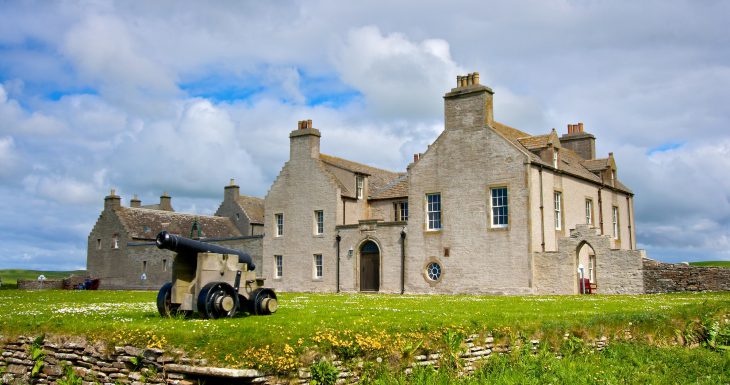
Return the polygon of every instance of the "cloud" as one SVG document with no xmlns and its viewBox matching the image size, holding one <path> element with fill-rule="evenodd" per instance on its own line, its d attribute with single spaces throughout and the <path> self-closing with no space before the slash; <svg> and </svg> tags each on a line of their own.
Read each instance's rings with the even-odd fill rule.
<svg viewBox="0 0 730 385">
<path fill-rule="evenodd" d="M 367 105 L 373 109 L 376 117 L 387 118 L 435 119 L 442 114 L 441 101 L 433 96 L 444 93 L 454 86 L 456 75 L 463 72 L 451 58 L 449 43 L 440 39 L 427 39 L 417 43 L 398 33 L 383 35 L 375 25 L 349 30 L 346 40 L 341 43 L 334 54 L 334 63 L 343 80 L 363 93 Z"/>
<path fill-rule="evenodd" d="M 15 174 L 16 169 L 19 160 L 19 156 L 15 149 L 13 138 L 9 136 L 5 137 L 0 137 L 0 181 L 4 178 Z"/>
</svg>

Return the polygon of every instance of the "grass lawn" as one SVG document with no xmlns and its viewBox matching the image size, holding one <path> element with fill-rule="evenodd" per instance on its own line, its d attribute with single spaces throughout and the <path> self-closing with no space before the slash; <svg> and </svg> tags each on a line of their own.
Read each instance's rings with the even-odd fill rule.
<svg viewBox="0 0 730 385">
<path fill-rule="evenodd" d="M 730 261 L 703 261 L 701 262 L 690 262 L 688 263 L 692 266 L 714 266 L 721 267 L 730 268 Z"/>
<path fill-rule="evenodd" d="M 73 274 L 74 275 L 81 276 L 86 274 L 86 270 L 64 271 L 46 271 L 32 270 L 10 269 L 0 270 L 0 277 L 2 280 L 2 285 L 11 288 L 17 287 L 17 280 L 32 280 L 37 279 L 38 276 L 42 274 L 48 279 L 59 279 L 66 278 Z"/>
<path fill-rule="evenodd" d="M 187 352 L 208 358 L 211 362 L 234 367 L 255 367 L 283 370 L 296 366 L 302 357 L 312 351 L 337 353 L 340 357 L 405 355 L 440 349 L 445 330 L 449 330 L 463 334 L 493 334 L 495 339 L 538 338 L 556 346 L 561 344 L 564 332 L 585 339 L 606 336 L 610 338 L 623 336 L 626 329 L 632 331 L 633 335 L 660 345 L 674 339 L 675 333 L 684 331 L 693 320 L 719 320 L 726 324 L 730 314 L 730 293 L 710 293 L 618 296 L 509 296 L 324 294 L 280 293 L 280 310 L 272 316 L 248 316 L 217 320 L 160 318 L 155 310 L 155 292 L 106 291 L 32 291 L 4 290 L 0 293 L 0 334 L 9 337 L 16 335 L 75 335 L 117 344 L 130 343 L 138 346 L 183 348 Z"/>
</svg>

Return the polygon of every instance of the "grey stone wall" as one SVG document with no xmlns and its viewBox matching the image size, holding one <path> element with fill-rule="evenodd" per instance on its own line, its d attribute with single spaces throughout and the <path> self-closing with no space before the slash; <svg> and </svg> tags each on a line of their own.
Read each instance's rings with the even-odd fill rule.
<svg viewBox="0 0 730 385">
<path fill-rule="evenodd" d="M 596 257 L 596 293 L 605 294 L 639 294 L 644 292 L 644 277 L 642 273 L 642 259 L 644 255 L 643 250 L 612 249 L 610 235 L 598 235 L 598 230 L 588 225 L 577 225 L 576 229 L 570 230 L 570 236 L 559 239 L 557 252 L 533 252 L 535 293 L 540 294 L 578 294 L 578 254 L 581 248 L 589 246 L 593 249 Z"/>
<path fill-rule="evenodd" d="M 680 264 L 663 263 L 646 258 L 643 261 L 643 274 L 645 293 L 660 293 L 675 292 L 698 291 L 730 291 L 730 269 L 719 267 L 710 267 L 692 266 Z"/>
<path fill-rule="evenodd" d="M 43 281 L 33 280 L 18 280 L 17 283 L 18 289 L 25 290 L 35 290 L 58 289 L 63 289 L 63 280 L 59 279 L 48 279 Z"/>
</svg>

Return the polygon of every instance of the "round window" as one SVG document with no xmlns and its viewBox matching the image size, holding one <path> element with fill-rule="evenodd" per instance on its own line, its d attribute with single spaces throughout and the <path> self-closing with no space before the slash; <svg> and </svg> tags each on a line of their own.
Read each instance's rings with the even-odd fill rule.
<svg viewBox="0 0 730 385">
<path fill-rule="evenodd" d="M 433 281 L 437 281 L 440 279 L 441 275 L 442 269 L 439 263 L 435 262 L 432 262 L 427 265 L 426 272 L 429 279 Z"/>
</svg>

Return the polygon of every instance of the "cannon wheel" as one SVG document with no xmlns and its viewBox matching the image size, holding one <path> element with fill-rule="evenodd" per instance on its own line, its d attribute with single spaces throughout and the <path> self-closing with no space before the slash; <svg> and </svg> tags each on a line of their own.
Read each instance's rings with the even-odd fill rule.
<svg viewBox="0 0 730 385">
<path fill-rule="evenodd" d="M 269 315 L 275 312 L 278 307 L 277 296 L 273 290 L 268 288 L 260 288 L 253 291 L 250 298 L 250 306 L 253 310 L 253 314 L 258 315 Z"/>
<path fill-rule="evenodd" d="M 206 285 L 200 290 L 197 303 L 198 311 L 206 318 L 212 319 L 233 317 L 238 309 L 239 305 L 238 294 L 230 285 L 224 282 L 211 282 Z"/>
<path fill-rule="evenodd" d="M 166 282 L 161 288 L 158 293 L 157 300 L 157 307 L 159 314 L 163 317 L 169 317 L 179 315 L 189 316 L 191 312 L 187 311 L 179 310 L 180 304 L 173 304 L 171 301 L 171 293 L 173 285 L 172 282 Z"/>
</svg>

